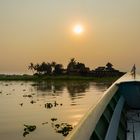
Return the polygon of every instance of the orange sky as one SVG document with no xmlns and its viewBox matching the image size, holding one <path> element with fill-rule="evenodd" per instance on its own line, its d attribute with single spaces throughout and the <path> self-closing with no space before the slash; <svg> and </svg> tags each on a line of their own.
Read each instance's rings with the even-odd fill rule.
<svg viewBox="0 0 140 140">
<path fill-rule="evenodd" d="M 44 61 L 48 62 L 55 61 L 64 64 L 65 67 L 70 58 L 74 57 L 76 60 L 84 63 L 91 68 L 94 68 L 101 65 L 105 65 L 109 61 L 114 64 L 115 67 L 124 71 L 129 71 L 134 63 L 136 64 L 138 71 L 140 71 L 140 63 L 139 59 L 140 47 L 140 20 L 139 16 L 140 10 L 140 1 L 138 0 L 101 0 L 72 0 L 68 1 L 64 0 L 50 0 L 52 1 L 42 0 L 0 0 L 0 73 L 6 72 L 10 72 L 14 73 L 19 72 L 23 73 L 28 72 L 27 67 L 30 62 L 37 63 Z M 84 32 L 80 35 L 76 35 L 73 31 L 73 29 L 76 24 L 81 24 L 84 28 Z"/>
</svg>

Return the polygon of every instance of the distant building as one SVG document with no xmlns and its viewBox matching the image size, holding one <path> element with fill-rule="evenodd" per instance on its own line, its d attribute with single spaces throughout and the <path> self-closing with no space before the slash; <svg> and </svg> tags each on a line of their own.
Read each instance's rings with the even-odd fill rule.
<svg viewBox="0 0 140 140">
<path fill-rule="evenodd" d="M 117 76 L 121 76 L 125 74 L 124 72 L 120 72 L 119 70 L 114 69 L 112 64 L 111 63 L 107 63 L 106 66 L 100 66 L 96 68 L 96 69 L 91 71 L 90 73 L 92 76 L 99 77 L 104 77 Z"/>
<path fill-rule="evenodd" d="M 105 71 L 106 69 L 106 67 L 102 66 L 98 67 L 94 70 L 97 71 Z"/>
</svg>

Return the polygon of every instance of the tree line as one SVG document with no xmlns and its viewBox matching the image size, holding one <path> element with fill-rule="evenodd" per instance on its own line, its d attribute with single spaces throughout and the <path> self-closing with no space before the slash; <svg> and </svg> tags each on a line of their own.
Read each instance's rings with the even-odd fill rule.
<svg viewBox="0 0 140 140">
<path fill-rule="evenodd" d="M 37 64 L 30 63 L 29 67 L 28 65 L 28 69 L 32 71 L 33 75 L 50 75 L 48 76 L 55 75 L 72 75 L 89 76 L 101 77 L 110 76 L 120 76 L 124 74 L 124 73 L 119 71 L 119 70 L 114 69 L 112 64 L 109 62 L 105 65 L 107 66 L 102 66 L 98 67 L 94 70 L 90 70 L 90 68 L 85 66 L 85 64 L 77 61 L 73 57 L 68 63 L 68 64 L 65 70 L 63 66 L 64 65 L 54 62 L 54 61 L 50 63 L 48 62 L 43 62 L 40 64 L 37 63 Z"/>
<path fill-rule="evenodd" d="M 90 71 L 91 70 L 87 67 L 86 67 L 84 63 L 77 62 L 74 57 L 73 59 L 72 57 L 69 62 L 66 69 L 64 69 L 63 65 L 55 62 L 54 61 L 50 63 L 48 62 L 43 62 L 40 64 L 36 63 L 38 64 L 33 64 L 32 62 L 29 64 L 28 69 L 31 70 L 34 75 L 58 75 L 67 74 L 72 75 L 70 74 L 75 75 L 73 74 L 77 75 L 75 74 L 83 75 Z"/>
</svg>

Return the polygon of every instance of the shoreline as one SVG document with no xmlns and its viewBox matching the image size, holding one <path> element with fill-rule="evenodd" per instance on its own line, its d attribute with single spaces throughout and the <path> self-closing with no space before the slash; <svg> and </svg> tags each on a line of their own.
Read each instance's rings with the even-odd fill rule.
<svg viewBox="0 0 140 140">
<path fill-rule="evenodd" d="M 56 76 L 41 76 L 25 75 L 0 75 L 0 81 L 40 81 L 55 80 L 67 80 L 65 81 L 72 80 L 85 80 L 89 81 L 102 82 L 115 82 L 119 77 L 120 76 L 108 77 L 99 77 L 83 76 L 70 76 L 66 75 Z"/>
</svg>

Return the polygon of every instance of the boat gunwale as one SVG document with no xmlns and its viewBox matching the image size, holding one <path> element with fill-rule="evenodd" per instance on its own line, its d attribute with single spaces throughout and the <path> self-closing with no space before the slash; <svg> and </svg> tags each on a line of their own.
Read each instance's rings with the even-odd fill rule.
<svg viewBox="0 0 140 140">
<path fill-rule="evenodd" d="M 79 123 L 73 130 L 66 138 L 65 140 L 86 140 L 90 138 L 91 134 L 92 134 L 91 129 L 94 130 L 98 121 L 100 118 L 105 109 L 108 104 L 108 103 L 114 95 L 118 89 L 118 87 L 115 83 L 111 85 L 110 88 L 108 88 L 97 102 L 97 104 L 92 106 L 91 107 L 80 121 Z M 92 121 L 89 120 L 93 119 L 92 120 Z M 93 122 L 95 123 L 90 123 Z"/>
<path fill-rule="evenodd" d="M 104 93 L 102 97 L 98 100 L 96 105 L 91 106 L 91 107 L 88 111 L 80 121 L 79 123 L 73 130 L 65 139 L 66 140 L 86 140 L 90 139 L 91 136 L 98 122 L 106 107 L 110 101 L 117 91 L 119 87 L 119 84 L 129 82 L 140 82 L 140 79 L 133 79 L 132 75 L 130 73 L 126 73 L 125 75 L 120 78 L 109 87 Z"/>
</svg>

